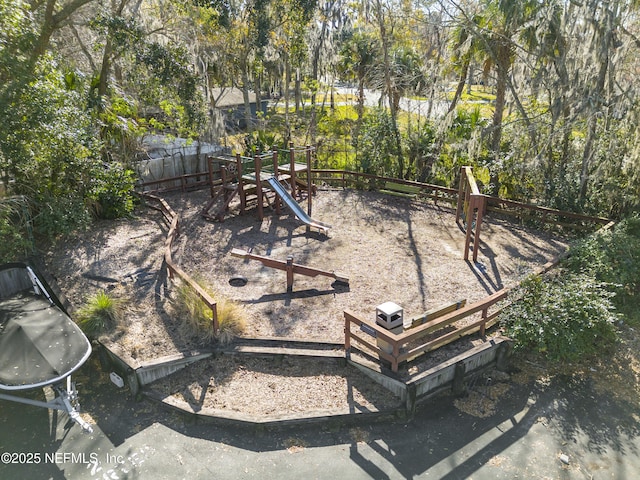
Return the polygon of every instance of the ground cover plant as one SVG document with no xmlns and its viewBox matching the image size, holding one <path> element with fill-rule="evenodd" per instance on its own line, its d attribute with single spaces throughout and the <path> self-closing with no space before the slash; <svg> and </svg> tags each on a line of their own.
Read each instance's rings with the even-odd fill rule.
<svg viewBox="0 0 640 480">
<path fill-rule="evenodd" d="M 183 320 L 183 325 L 188 334 L 195 336 L 199 342 L 206 344 L 216 340 L 223 345 L 229 343 L 236 337 L 242 334 L 246 327 L 246 313 L 240 304 L 214 292 L 211 288 L 202 287 L 216 300 L 217 314 L 219 326 L 218 332 L 214 334 L 212 320 L 212 311 L 202 300 L 193 288 L 185 282 L 178 281 L 173 287 L 173 307 L 177 316 Z M 205 284 L 201 279 L 198 284 Z"/>
<path fill-rule="evenodd" d="M 121 323 L 123 316 L 123 309 L 124 305 L 123 301 L 103 291 L 100 291 L 90 297 L 84 305 L 79 308 L 75 316 L 77 322 L 86 334 L 93 338 L 96 338 L 103 334 L 109 333 Z"/>
<path fill-rule="evenodd" d="M 557 274 L 551 275 L 529 277 L 517 288 L 512 296 L 514 301 L 502 315 L 502 324 L 505 330 L 505 334 L 514 340 L 516 349 L 534 351 L 553 361 L 574 361 L 604 353 L 616 341 L 615 322 L 618 318 L 614 311 L 610 293 L 591 277 L 583 274 Z"/>
<path fill-rule="evenodd" d="M 606 289 L 615 295 L 612 300 L 617 309 L 624 313 L 627 320 L 633 325 L 640 325 L 640 310 L 638 306 L 640 299 L 640 217 L 635 215 L 620 222 L 615 228 L 603 230 L 580 241 L 571 248 L 571 254 L 565 263 L 568 269 L 591 276 L 603 284 Z"/>
<path fill-rule="evenodd" d="M 603 229 L 577 242 L 570 248 L 568 257 L 554 274 L 527 278 L 512 295 L 514 302 L 504 312 L 502 321 L 506 334 L 514 339 L 518 348 L 532 350 L 554 361 L 574 361 L 609 353 L 617 338 L 618 327 L 626 322 L 633 326 L 638 324 L 638 301 L 640 270 L 640 220 L 635 216 L 621 222 L 616 227 Z"/>
</svg>

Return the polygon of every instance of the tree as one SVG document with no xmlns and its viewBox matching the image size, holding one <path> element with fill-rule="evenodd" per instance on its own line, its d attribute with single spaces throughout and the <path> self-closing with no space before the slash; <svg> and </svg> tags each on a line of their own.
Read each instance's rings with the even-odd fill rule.
<svg viewBox="0 0 640 480">
<path fill-rule="evenodd" d="M 357 97 L 357 114 L 358 116 L 355 136 L 357 136 L 361 125 L 364 113 L 365 88 L 373 85 L 374 70 L 380 49 L 379 43 L 375 37 L 363 30 L 356 30 L 347 33 L 342 43 L 340 51 L 340 59 L 338 63 L 338 71 L 344 79 L 348 80 L 355 79 L 357 83 L 358 96 Z"/>
<path fill-rule="evenodd" d="M 311 70 L 310 74 L 311 92 L 311 115 L 309 128 L 311 145 L 316 143 L 316 98 L 320 83 L 321 70 L 326 74 L 329 69 L 333 70 L 338 57 L 337 44 L 344 30 L 350 22 L 345 10 L 345 0 L 330 0 L 319 3 L 319 7 L 316 12 L 315 21 L 310 22 L 310 30 L 307 37 L 311 54 Z"/>
<path fill-rule="evenodd" d="M 395 148 L 395 156 L 397 160 L 397 168 L 394 174 L 400 178 L 404 177 L 405 172 L 401 138 L 400 132 L 398 126 L 398 107 L 394 100 L 397 90 L 392 73 L 392 60 L 391 56 L 392 42 L 392 30 L 390 33 L 388 28 L 394 29 L 392 4 L 383 4 L 381 0 L 375 0 L 374 9 L 380 39 L 383 61 L 382 63 L 383 91 L 389 99 L 390 116 Z"/>
</svg>

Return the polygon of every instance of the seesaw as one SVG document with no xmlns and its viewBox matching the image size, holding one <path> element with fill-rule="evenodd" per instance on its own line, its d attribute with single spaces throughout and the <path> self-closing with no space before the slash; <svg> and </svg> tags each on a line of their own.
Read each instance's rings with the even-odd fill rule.
<svg viewBox="0 0 640 480">
<path fill-rule="evenodd" d="M 314 277 L 319 275 L 333 278 L 338 282 L 345 285 L 349 285 L 349 279 L 336 273 L 314 268 L 299 264 L 293 263 L 293 256 L 289 255 L 285 261 L 273 259 L 269 257 L 254 254 L 248 251 L 233 248 L 230 255 L 241 258 L 260 261 L 267 267 L 286 271 L 287 275 L 287 291 L 291 293 L 293 285 L 293 277 L 294 273 L 301 274 L 307 276 Z"/>
</svg>

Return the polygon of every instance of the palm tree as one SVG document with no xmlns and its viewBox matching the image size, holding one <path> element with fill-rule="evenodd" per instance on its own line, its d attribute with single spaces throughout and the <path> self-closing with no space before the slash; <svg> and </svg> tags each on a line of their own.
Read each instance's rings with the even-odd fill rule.
<svg viewBox="0 0 640 480">
<path fill-rule="evenodd" d="M 357 131 L 361 125 L 364 112 L 364 90 L 371 82 L 379 54 L 380 49 L 379 40 L 365 31 L 357 30 L 348 35 L 342 45 L 340 52 L 340 59 L 338 65 L 338 71 L 345 79 L 356 79 L 358 87 L 357 110 L 358 117 L 357 124 Z"/>
<path fill-rule="evenodd" d="M 468 43 L 467 49 L 463 56 L 463 65 L 475 55 L 482 57 L 483 71 L 486 78 L 491 71 L 495 71 L 495 89 L 496 97 L 493 112 L 489 145 L 495 164 L 490 170 L 491 174 L 490 185 L 492 194 L 498 194 L 500 187 L 497 167 L 500 163 L 503 119 L 506 102 L 506 95 L 508 87 L 516 94 L 511 85 L 511 73 L 517 46 L 516 40 L 530 20 L 534 17 L 541 4 L 535 0 L 481 0 L 479 13 L 471 16 L 462 10 L 460 12 L 463 20 L 462 31 L 455 39 L 458 44 Z M 519 103 L 514 95 L 524 119 L 528 122 L 524 109 Z M 461 89 L 464 84 L 460 82 L 457 88 Z"/>
<path fill-rule="evenodd" d="M 449 105 L 447 114 L 454 111 L 462 95 L 472 61 L 479 53 L 478 38 L 474 33 L 480 28 L 479 24 L 481 17 L 477 14 L 469 17 L 470 25 L 463 22 L 456 27 L 453 32 L 453 53 L 451 59 L 453 69 L 458 72 L 458 80 L 457 87 L 451 102 Z"/>
</svg>

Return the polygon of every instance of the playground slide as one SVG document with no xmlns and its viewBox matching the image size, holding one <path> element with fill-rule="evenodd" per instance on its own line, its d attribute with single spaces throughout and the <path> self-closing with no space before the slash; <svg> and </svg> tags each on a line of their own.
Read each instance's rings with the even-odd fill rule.
<svg viewBox="0 0 640 480">
<path fill-rule="evenodd" d="M 331 227 L 330 225 L 317 221 L 311 218 L 278 180 L 277 178 L 273 177 L 267 180 L 271 187 L 275 192 L 292 211 L 299 220 L 311 227 L 321 229 L 326 233 Z"/>
</svg>

